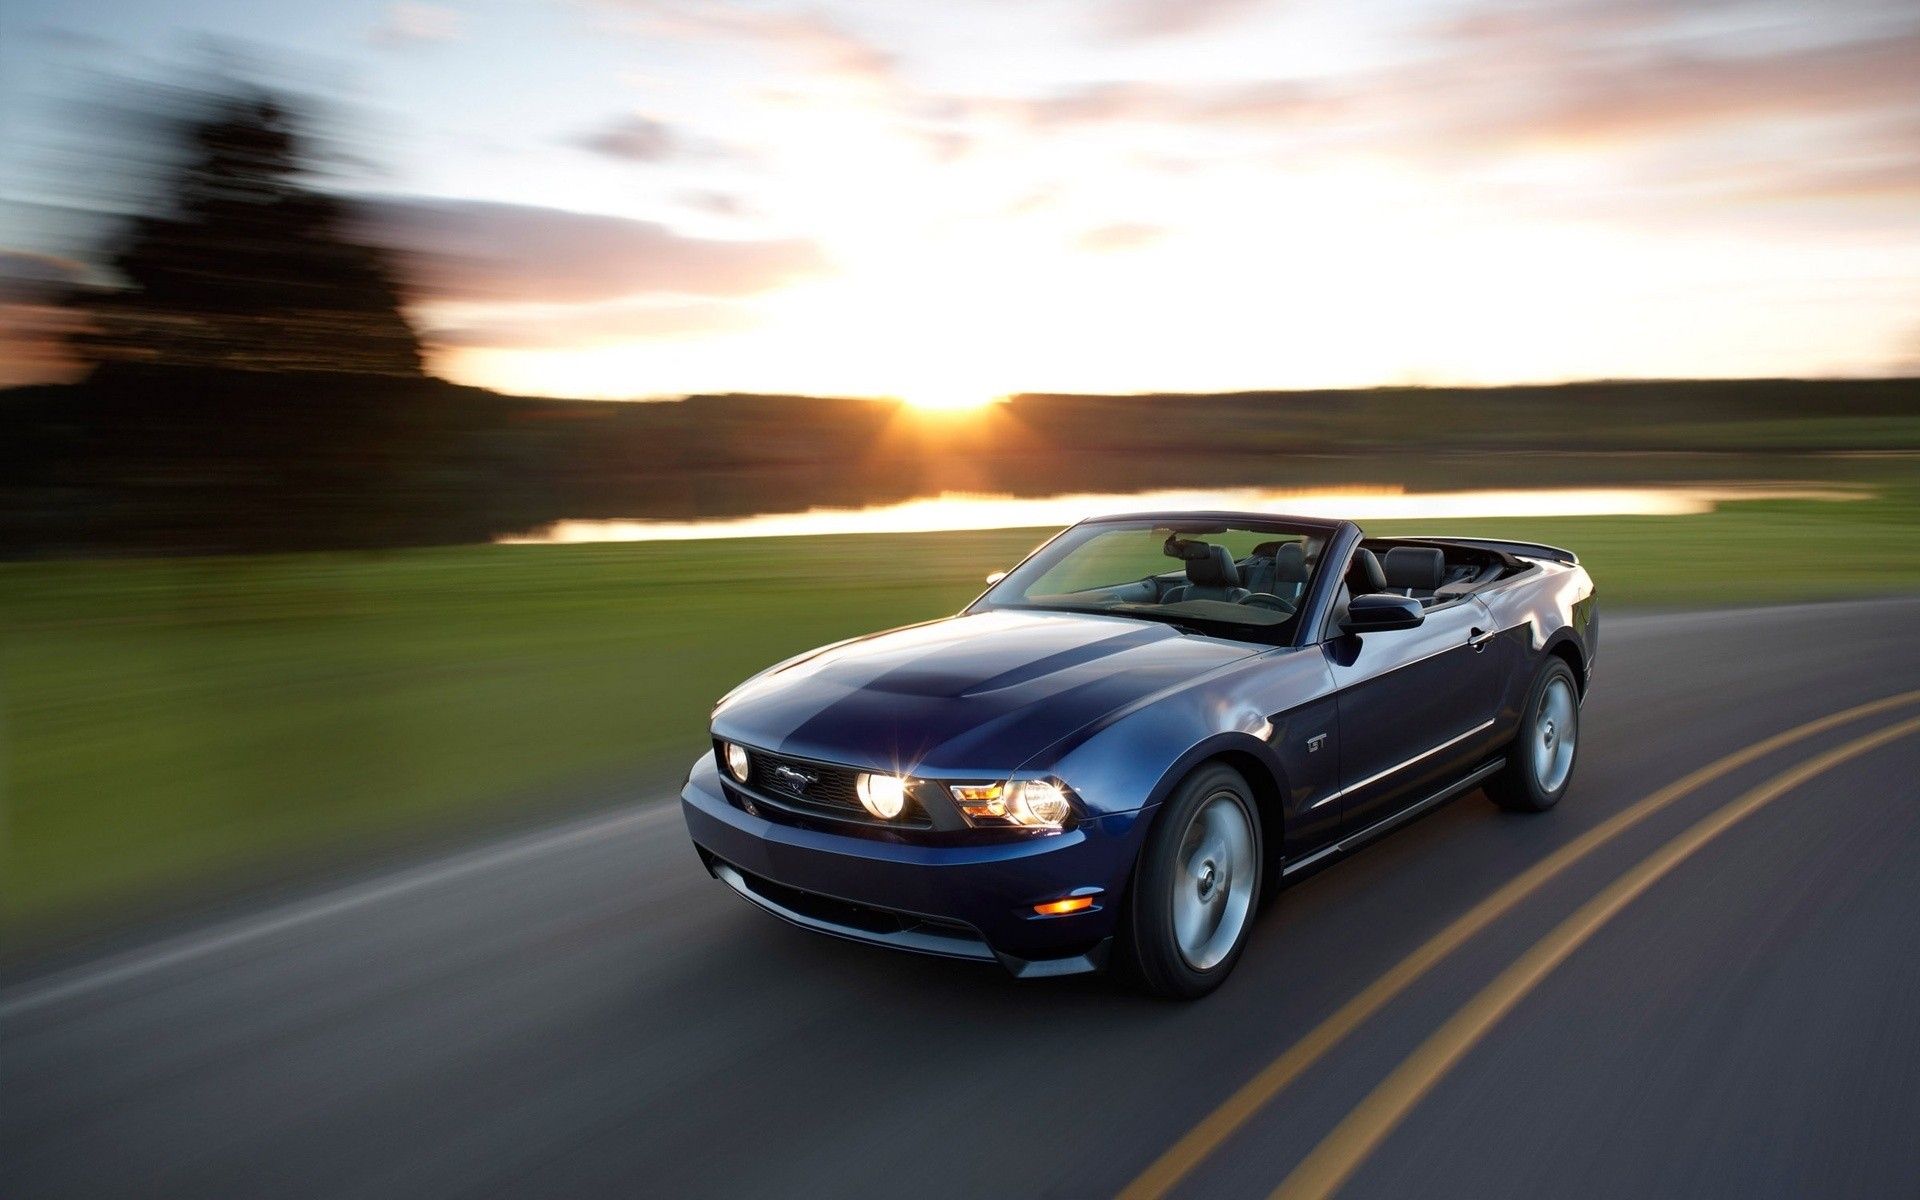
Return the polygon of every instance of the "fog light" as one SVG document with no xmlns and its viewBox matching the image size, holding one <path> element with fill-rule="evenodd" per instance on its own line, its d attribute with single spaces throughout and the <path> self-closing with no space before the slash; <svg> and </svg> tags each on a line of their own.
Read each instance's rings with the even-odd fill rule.
<svg viewBox="0 0 1920 1200">
<path fill-rule="evenodd" d="M 875 817 L 890 820 L 900 815 L 904 808 L 906 780 L 898 776 L 861 773 L 856 778 L 856 794 L 863 807 Z"/>
<path fill-rule="evenodd" d="M 751 767 L 749 755 L 744 747 L 727 741 L 723 746 L 726 765 L 729 773 L 738 783 L 747 783 Z"/>
</svg>

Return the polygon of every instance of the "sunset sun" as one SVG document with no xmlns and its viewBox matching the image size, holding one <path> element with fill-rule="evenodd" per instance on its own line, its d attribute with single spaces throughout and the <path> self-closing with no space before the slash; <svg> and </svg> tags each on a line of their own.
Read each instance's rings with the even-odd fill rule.
<svg viewBox="0 0 1920 1200">
<path fill-rule="evenodd" d="M 902 399 L 908 406 L 917 410 L 949 412 L 981 408 L 1003 400 L 1004 396 L 982 391 L 934 386 L 915 390 L 904 395 Z"/>
</svg>

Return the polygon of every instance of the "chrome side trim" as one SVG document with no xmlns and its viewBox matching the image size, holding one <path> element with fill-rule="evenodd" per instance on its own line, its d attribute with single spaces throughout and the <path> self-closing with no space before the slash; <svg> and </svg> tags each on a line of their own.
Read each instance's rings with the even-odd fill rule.
<svg viewBox="0 0 1920 1200">
<path fill-rule="evenodd" d="M 1313 802 L 1316 806 L 1339 798 L 1370 785 L 1443 751 L 1491 727 L 1496 722 L 1492 717 L 1485 722 L 1396 765 L 1386 769 Z"/>
<path fill-rule="evenodd" d="M 1496 773 L 1506 765 L 1504 760 L 1497 760 L 1480 767 L 1466 777 L 1449 784 L 1430 796 L 1391 815 L 1358 832 L 1283 867 L 1282 874 L 1284 878 L 1335 855 L 1346 853 L 1367 843 L 1420 814 L 1445 802 L 1470 789 Z"/>
<path fill-rule="evenodd" d="M 797 912 L 758 893 L 735 867 L 715 857 L 709 866 L 713 874 L 754 905 L 797 926 L 844 939 L 910 950 L 922 953 L 980 961 L 996 962 L 998 957 L 983 941 L 956 935 L 940 935 L 919 930 L 875 931 L 853 928 Z"/>
</svg>

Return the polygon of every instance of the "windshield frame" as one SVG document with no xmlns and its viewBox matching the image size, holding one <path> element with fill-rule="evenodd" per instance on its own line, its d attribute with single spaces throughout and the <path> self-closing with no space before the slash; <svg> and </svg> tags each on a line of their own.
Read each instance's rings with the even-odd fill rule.
<svg viewBox="0 0 1920 1200">
<path fill-rule="evenodd" d="M 968 614 L 988 611 L 1051 612 L 1168 624 L 1186 632 L 1273 647 L 1307 645 L 1322 578 L 1330 554 L 1338 553 L 1348 522 L 1268 514 L 1221 511 L 1186 511 L 1125 514 L 1090 518 L 1065 529 L 1037 548 L 962 611 Z M 1164 530 L 1201 537 L 1222 531 L 1221 526 L 1237 531 L 1308 538 L 1319 543 L 1319 551 L 1294 613 L 1280 623 L 1262 624 L 1220 621 L 1185 612 L 1147 613 L 1134 606 L 1115 608 L 1090 605 L 1036 604 L 1021 598 L 1026 588 L 1102 533 L 1130 527 L 1145 532 Z M 1169 557 L 1168 573 L 1182 570 L 1180 560 Z"/>
</svg>

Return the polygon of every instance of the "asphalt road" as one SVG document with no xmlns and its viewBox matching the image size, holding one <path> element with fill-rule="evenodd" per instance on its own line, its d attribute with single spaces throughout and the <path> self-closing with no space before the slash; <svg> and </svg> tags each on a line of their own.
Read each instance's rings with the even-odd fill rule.
<svg viewBox="0 0 1920 1200">
<path fill-rule="evenodd" d="M 1288 891 L 1264 913 L 1235 978 L 1200 1004 L 1155 1003 L 1090 979 L 1017 983 L 989 967 L 922 959 L 811 936 L 753 910 L 700 871 L 673 805 L 643 805 L 358 882 L 7 986 L 0 994 L 0 1195 L 39 1196 L 1113 1196 L 1301 1037 L 1506 882 L 1688 771 L 1820 716 L 1920 686 L 1920 599 L 1608 620 L 1572 793 L 1547 816 L 1503 815 L 1474 793 Z M 1791 788 L 1686 857 L 1543 975 L 1353 1165 L 1340 1196 L 1893 1196 L 1920 1192 L 1920 733 L 1862 752 Z M 1263 1198 L 1453 1017 L 1571 914 L 1689 827 L 1808 757 L 1920 714 L 1920 700 L 1809 737 L 1718 776 L 1579 860 L 1412 982 L 1216 1143 L 1170 1194 Z"/>
</svg>

